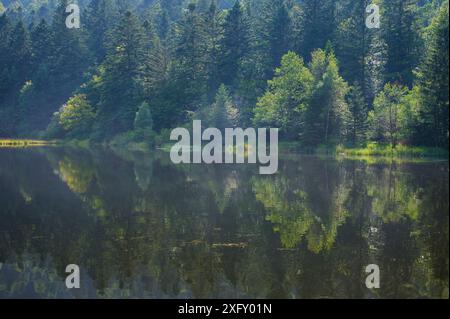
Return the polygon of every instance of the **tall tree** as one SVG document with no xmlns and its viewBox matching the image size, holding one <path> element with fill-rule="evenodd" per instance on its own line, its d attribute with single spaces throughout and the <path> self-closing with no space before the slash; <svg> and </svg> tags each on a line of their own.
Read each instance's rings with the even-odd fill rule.
<svg viewBox="0 0 450 319">
<path fill-rule="evenodd" d="M 304 64 L 303 59 L 293 52 L 288 52 L 282 59 L 281 66 L 276 70 L 274 78 L 269 81 L 267 91 L 259 100 L 255 112 L 254 121 L 256 125 L 272 125 L 279 128 L 283 136 L 294 139 L 298 138 L 304 124 L 304 119 L 307 106 L 313 87 L 313 77 L 311 73 Z"/>
<path fill-rule="evenodd" d="M 367 141 L 368 127 L 368 110 L 366 102 L 360 85 L 356 82 L 350 89 L 347 97 L 347 101 L 349 108 L 349 116 L 346 123 L 347 137 L 348 142 L 353 146 L 361 146 Z"/>
<path fill-rule="evenodd" d="M 6 14 L 0 14 L 0 135 L 5 136 L 11 136 L 13 133 L 14 127 L 11 123 L 10 117 L 11 109 L 10 103 L 13 97 L 13 92 L 14 80 L 11 75 L 10 71 L 13 55 L 9 44 L 11 40 L 13 27 L 9 18 Z"/>
<path fill-rule="evenodd" d="M 31 33 L 32 47 L 32 70 L 33 74 L 32 78 L 35 89 L 39 91 L 43 92 L 48 84 L 49 78 L 49 69 L 50 57 L 52 53 L 53 49 L 52 36 L 49 25 L 47 24 L 46 20 L 42 19 L 38 25 L 32 29 Z"/>
<path fill-rule="evenodd" d="M 107 58 L 102 68 L 104 72 L 102 75 L 102 98 L 99 111 L 99 120 L 96 129 L 109 136 L 132 129 L 136 111 L 142 96 L 141 88 L 138 82 L 139 75 L 146 55 L 145 37 L 142 25 L 137 17 L 127 10 L 115 30 L 113 39 L 108 49 Z"/>
<path fill-rule="evenodd" d="M 55 11 L 51 28 L 52 40 L 51 38 L 53 51 L 50 57 L 50 71 L 52 78 L 50 85 L 54 86 L 54 93 L 65 98 L 67 93 L 73 90 L 73 87 L 81 82 L 84 69 L 90 61 L 86 58 L 88 55 L 86 49 L 82 41 L 80 32 L 76 29 L 71 29 L 67 28 L 66 23 L 67 14 L 66 9 L 70 1 L 68 0 L 59 0 L 59 3 Z"/>
<path fill-rule="evenodd" d="M 419 43 L 420 37 L 418 31 L 417 0 L 384 0 L 381 4 L 383 39 L 386 47 L 385 58 L 385 83 L 390 82 L 398 82 L 410 86 L 413 81 L 413 72 L 418 63 L 419 51 Z"/>
<path fill-rule="evenodd" d="M 366 19 L 367 15 L 366 8 L 372 2 L 368 0 L 354 1 L 342 1 L 343 6 L 339 23 L 336 32 L 335 42 L 336 46 L 336 55 L 340 62 L 340 66 L 344 79 L 350 83 L 358 82 L 366 102 L 370 101 L 372 97 L 372 83 L 370 66 L 378 56 L 375 53 L 375 45 L 378 40 L 377 33 L 377 29 L 369 29 L 366 25 Z"/>
<path fill-rule="evenodd" d="M 417 132 L 418 142 L 422 144 L 448 148 L 449 144 L 449 40 L 449 23 L 448 0 L 442 6 L 440 11 L 431 24 L 429 37 L 427 40 L 427 51 L 419 71 L 419 86 L 421 99 Z"/>
<path fill-rule="evenodd" d="M 383 142 L 389 142 L 393 149 L 398 145 L 400 138 L 404 137 L 404 131 L 405 127 L 404 122 L 405 105 L 404 101 L 408 93 L 407 87 L 397 84 L 391 84 L 387 83 L 382 91 L 377 95 L 374 102 L 374 108 L 369 115 L 369 120 L 371 128 L 371 134 L 373 139 Z"/>
<path fill-rule="evenodd" d="M 115 21 L 120 17 L 116 7 L 114 5 L 115 1 L 105 0 L 92 0 L 89 4 L 86 10 L 85 25 L 87 30 L 90 30 L 87 34 L 87 44 L 97 63 L 101 63 L 105 57 L 107 52 L 107 43 L 109 38 L 108 31 L 110 31 L 110 26 L 115 24 Z"/>
<path fill-rule="evenodd" d="M 327 42 L 333 38 L 333 33 L 335 29 L 335 17 L 336 1 L 330 0 L 304 0 L 302 8 L 302 24 L 301 28 L 303 33 L 303 42 L 301 46 L 301 53 L 305 60 L 309 61 L 312 52 L 317 49 L 324 48 Z"/>
<path fill-rule="evenodd" d="M 176 28 L 176 43 L 174 73 L 175 80 L 178 84 L 183 96 L 181 101 L 184 105 L 185 110 L 194 111 L 197 109 L 205 96 L 207 85 L 207 56 L 208 50 L 207 43 L 207 35 L 205 30 L 204 17 L 198 10 L 194 3 L 190 3 L 183 17 Z"/>
<path fill-rule="evenodd" d="M 2 14 L 0 17 L 0 104 L 5 101 L 6 97 L 10 92 L 14 79 L 12 79 L 9 71 L 13 58 L 13 54 L 9 45 L 11 41 L 13 27 L 10 20 L 6 14 Z"/>
<path fill-rule="evenodd" d="M 221 60 L 220 70 L 221 78 L 221 82 L 228 86 L 234 84 L 243 60 L 248 53 L 250 46 L 249 24 L 245 12 L 244 14 L 244 9 L 239 0 L 237 0 L 231 10 L 227 14 L 223 26 L 223 36 L 220 47 L 221 53 L 220 62 Z"/>
<path fill-rule="evenodd" d="M 340 75 L 337 60 L 333 52 L 328 52 L 320 49 L 313 52 L 310 68 L 314 78 L 314 90 L 306 111 L 304 132 L 301 139 L 307 144 L 316 146 L 322 144 L 332 144 L 342 142 L 344 137 L 344 132 L 345 118 L 348 117 L 348 106 L 346 102 L 345 97 L 348 91 L 348 85 Z"/>
<path fill-rule="evenodd" d="M 265 56 L 266 60 L 264 64 L 265 66 L 265 78 L 272 78 L 275 68 L 280 65 L 282 56 L 291 48 L 291 44 L 289 43 L 291 31 L 291 23 L 289 14 L 284 0 L 265 0 L 260 17 L 260 29 L 259 35 L 260 41 L 264 44 L 259 48 L 262 50 L 261 54 Z"/>
<path fill-rule="evenodd" d="M 217 5 L 217 0 L 210 0 L 210 4 L 208 10 L 204 13 L 205 19 L 207 42 L 207 66 L 206 64 L 208 82 L 207 87 L 207 91 L 210 98 L 220 85 L 220 76 L 219 72 L 220 56 L 220 42 L 222 37 L 222 33 L 221 20 L 219 9 Z"/>
</svg>

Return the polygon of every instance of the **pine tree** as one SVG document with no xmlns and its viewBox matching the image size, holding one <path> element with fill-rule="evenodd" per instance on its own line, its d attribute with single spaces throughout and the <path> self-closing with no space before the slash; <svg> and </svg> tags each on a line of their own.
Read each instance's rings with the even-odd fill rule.
<svg viewBox="0 0 450 319">
<path fill-rule="evenodd" d="M 419 87 L 421 99 L 418 121 L 419 125 L 417 129 L 416 135 L 418 139 L 418 143 L 431 146 L 448 148 L 449 144 L 449 49 L 449 23 L 448 0 L 443 5 L 439 13 L 432 22 L 430 29 L 430 34 L 426 45 L 427 49 L 426 55 L 420 67 L 419 76 Z"/>
<path fill-rule="evenodd" d="M 13 28 L 10 20 L 6 14 L 2 14 L 4 15 L 0 15 L 0 106 L 6 101 L 6 97 L 11 90 L 12 85 L 14 81 L 11 76 L 10 72 L 10 68 L 12 64 L 13 54 L 11 50 L 10 45 Z"/>
<path fill-rule="evenodd" d="M 223 130 L 226 128 L 231 128 L 236 126 L 238 121 L 238 112 L 237 108 L 233 105 L 232 100 L 226 87 L 222 84 L 219 88 L 216 94 L 215 101 L 212 105 L 206 112 L 206 119 L 207 125 Z"/>
<path fill-rule="evenodd" d="M 163 86 L 168 77 L 170 59 L 166 48 L 156 34 L 154 34 L 151 44 L 146 53 L 146 56 L 140 69 L 139 78 L 139 84 L 142 88 L 144 98 L 149 101 L 153 95 Z"/>
<path fill-rule="evenodd" d="M 136 106 L 142 98 L 141 86 L 137 83 L 146 55 L 145 37 L 142 25 L 137 17 L 127 10 L 115 30 L 112 42 L 109 46 L 106 60 L 103 67 L 104 71 L 102 89 L 102 99 L 100 107 L 100 121 L 96 129 L 101 131 L 108 136 L 127 131 L 132 129 L 136 111 Z"/>
<path fill-rule="evenodd" d="M 413 72 L 418 63 L 419 49 L 419 40 L 417 14 L 417 0 L 384 0 L 381 4 L 383 39 L 386 46 L 385 59 L 385 83 L 392 82 L 396 82 L 411 86 L 413 81 Z"/>
<path fill-rule="evenodd" d="M 31 33 L 32 49 L 32 80 L 35 87 L 37 91 L 43 92 L 46 87 L 47 87 L 49 79 L 49 69 L 50 57 L 53 50 L 52 37 L 49 25 L 47 24 L 46 20 L 42 19 L 36 27 L 32 29 Z"/>
<path fill-rule="evenodd" d="M 291 21 L 284 0 L 265 0 L 260 19 L 261 29 L 259 33 L 260 41 L 264 44 L 259 48 L 263 51 L 260 53 L 266 56 L 265 71 L 265 79 L 271 78 L 276 67 L 280 65 L 282 56 L 291 48 L 289 41 L 291 32 Z"/>
<path fill-rule="evenodd" d="M 217 5 L 217 0 L 210 0 L 210 4 L 208 10 L 204 13 L 205 17 L 205 25 L 207 40 L 207 66 L 206 64 L 208 81 L 207 90 L 209 96 L 215 92 L 219 86 L 220 82 L 219 66 L 220 56 L 220 43 L 222 35 L 222 29 L 220 24 L 220 20 L 219 11 Z"/>
<path fill-rule="evenodd" d="M 97 63 L 101 63 L 106 56 L 107 50 L 107 45 L 109 38 L 108 31 L 110 30 L 110 26 L 114 24 L 119 17 L 119 15 L 113 1 L 107 0 L 92 0 L 87 7 L 85 17 L 85 25 L 87 30 L 89 30 L 87 37 L 87 44 Z"/>
<path fill-rule="evenodd" d="M 376 58 L 374 47 L 376 43 L 378 30 L 374 29 L 370 29 L 366 27 L 366 19 L 367 15 L 366 10 L 367 6 L 372 2 L 368 0 L 356 1 L 351 0 L 344 3 L 341 19 L 337 28 L 335 44 L 336 44 L 336 55 L 339 61 L 343 76 L 346 81 L 350 83 L 358 82 L 361 88 L 366 104 L 372 99 L 372 83 L 370 66 Z"/>
<path fill-rule="evenodd" d="M 250 48 L 249 27 L 243 8 L 239 0 L 237 0 L 231 10 L 227 14 L 223 26 L 223 38 L 221 42 L 221 55 L 220 59 L 221 63 L 220 68 L 221 82 L 227 85 L 231 85 L 235 84 L 241 65 Z"/>
<path fill-rule="evenodd" d="M 350 89 L 347 97 L 347 101 L 349 108 L 349 116 L 346 120 L 345 127 L 346 125 L 347 138 L 348 142 L 354 147 L 362 146 L 366 142 L 367 138 L 368 130 L 368 110 L 364 96 L 360 85 L 356 82 Z"/>
<path fill-rule="evenodd" d="M 207 54 L 208 50 L 207 43 L 207 35 L 205 29 L 203 16 L 199 13 L 195 4 L 191 2 L 184 16 L 177 26 L 176 41 L 174 77 L 183 99 L 185 109 L 191 111 L 195 111 L 202 102 L 206 92 L 207 84 Z"/>
<path fill-rule="evenodd" d="M 68 4 L 70 3 L 69 0 L 59 0 L 59 4 L 55 11 L 51 28 L 51 32 L 52 36 L 51 40 L 53 52 L 50 57 L 50 71 L 52 78 L 50 85 L 53 86 L 54 94 L 66 98 L 66 94 L 73 90 L 73 87 L 81 83 L 82 76 L 84 67 L 88 64 L 87 53 L 86 49 L 82 43 L 79 32 L 75 29 L 68 29 L 66 26 L 67 13 L 65 11 Z"/>
<path fill-rule="evenodd" d="M 301 53 L 305 60 L 309 61 L 312 52 L 317 49 L 324 48 L 327 42 L 333 38 L 333 30 L 335 30 L 335 11 L 336 1 L 330 0 L 304 0 L 302 8 L 302 22 L 303 42 L 301 46 Z"/>
<path fill-rule="evenodd" d="M 9 44 L 11 52 L 14 52 L 13 59 L 11 66 L 10 65 L 12 74 L 19 88 L 29 79 L 32 53 L 31 48 L 31 43 L 28 31 L 25 28 L 22 21 L 19 21 L 13 30 L 10 44 Z"/>
</svg>

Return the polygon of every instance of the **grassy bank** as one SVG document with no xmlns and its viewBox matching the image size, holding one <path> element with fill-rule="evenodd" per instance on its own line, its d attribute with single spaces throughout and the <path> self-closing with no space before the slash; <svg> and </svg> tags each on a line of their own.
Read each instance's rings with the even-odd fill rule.
<svg viewBox="0 0 450 319">
<path fill-rule="evenodd" d="M 303 146 L 298 142 L 287 142 L 283 141 L 279 143 L 280 153 L 296 153 L 316 155 L 327 156 L 333 156 L 353 158 L 375 158 L 398 159 L 422 159 L 431 158 L 448 159 L 449 155 L 449 151 L 441 148 L 421 147 L 415 146 L 399 145 L 394 148 L 390 144 L 368 143 L 366 147 L 356 148 L 352 148 L 341 146 L 329 146 L 321 145 L 317 147 L 307 147 Z"/>
<path fill-rule="evenodd" d="M 369 143 L 365 148 L 346 148 L 341 146 L 336 148 L 336 155 L 352 156 L 350 157 L 360 156 L 364 157 L 369 156 L 385 157 L 412 158 L 448 158 L 449 154 L 448 150 L 439 148 L 421 147 L 413 146 L 399 145 L 394 148 L 390 145 L 373 143 Z"/>
<path fill-rule="evenodd" d="M 49 146 L 53 146 L 58 144 L 58 142 L 54 141 L 31 140 L 25 139 L 26 140 L 15 139 L 0 139 L 0 148 L 17 148 L 36 147 Z"/>
</svg>

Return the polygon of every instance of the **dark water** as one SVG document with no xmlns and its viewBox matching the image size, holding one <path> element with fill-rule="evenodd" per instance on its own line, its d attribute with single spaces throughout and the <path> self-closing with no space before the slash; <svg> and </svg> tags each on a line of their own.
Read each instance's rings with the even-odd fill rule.
<svg viewBox="0 0 450 319">
<path fill-rule="evenodd" d="M 71 298 L 75 297 L 92 298 L 186 298 L 448 298 L 449 284 L 449 179 L 448 162 L 408 163 L 382 163 L 307 157 L 292 154 L 281 157 L 279 174 L 272 176 L 259 176 L 257 166 L 176 166 L 171 164 L 167 153 L 152 154 L 64 149 L 0 150 L 0 298 Z M 78 264 L 81 270 L 81 289 L 69 291 L 65 285 L 65 269 L 68 264 Z M 381 289 L 367 290 L 365 267 L 370 264 L 378 264 L 381 271 Z"/>
</svg>

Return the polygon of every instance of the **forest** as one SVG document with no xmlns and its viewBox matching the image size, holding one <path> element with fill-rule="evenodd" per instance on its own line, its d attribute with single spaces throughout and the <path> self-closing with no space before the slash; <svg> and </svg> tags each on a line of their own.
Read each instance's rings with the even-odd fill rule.
<svg viewBox="0 0 450 319">
<path fill-rule="evenodd" d="M 449 32 L 448 1 L 438 0 L 121 0 L 0 0 L 0 138 L 29 138 L 49 140 L 85 140 L 95 143 L 142 143 L 159 146 L 167 142 L 170 130 L 176 127 L 188 127 L 197 118 L 212 127 L 277 127 L 283 141 L 296 142 L 306 148 L 333 147 L 363 148 L 374 145 L 413 146 L 448 149 L 449 145 Z M 81 29 L 66 28 L 66 6 L 76 2 L 81 8 Z M 380 28 L 367 28 L 367 9 L 372 2 L 380 7 Z"/>
</svg>

